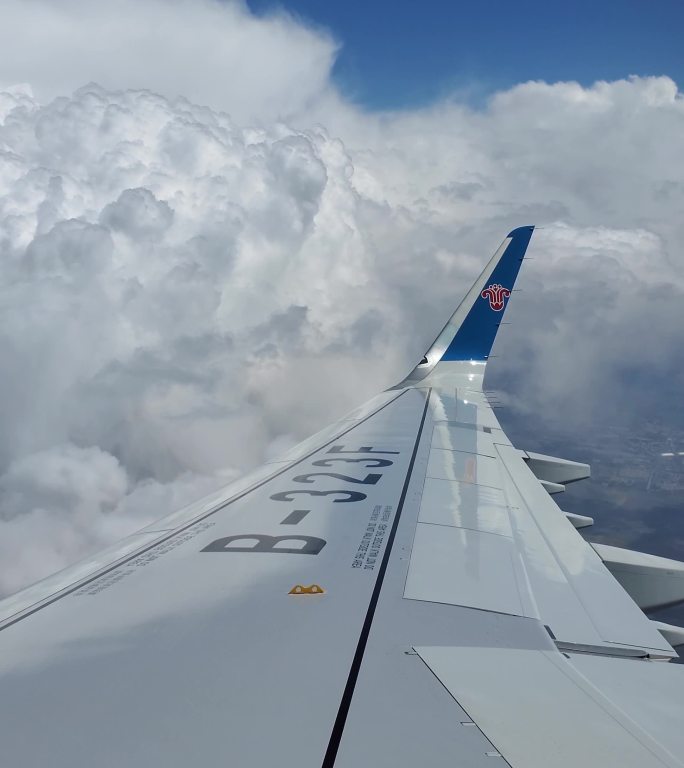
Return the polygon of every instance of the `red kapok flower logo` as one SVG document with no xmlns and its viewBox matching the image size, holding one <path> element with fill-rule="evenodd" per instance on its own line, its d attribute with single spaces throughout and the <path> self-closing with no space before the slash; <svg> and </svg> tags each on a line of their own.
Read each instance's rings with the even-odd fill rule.
<svg viewBox="0 0 684 768">
<path fill-rule="evenodd" d="M 490 309 L 497 311 L 503 311 L 505 304 L 505 299 L 511 296 L 511 291 L 500 284 L 492 284 L 482 291 L 481 297 L 489 300 Z"/>
</svg>

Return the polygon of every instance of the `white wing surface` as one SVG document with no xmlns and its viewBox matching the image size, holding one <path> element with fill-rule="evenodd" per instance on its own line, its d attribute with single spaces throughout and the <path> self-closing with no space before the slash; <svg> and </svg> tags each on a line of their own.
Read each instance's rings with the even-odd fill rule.
<svg viewBox="0 0 684 768">
<path fill-rule="evenodd" d="M 113 547 L 0 603 L 0 744 L 3 766 L 34 768 L 212 766 L 317 768 L 503 766 L 518 768 L 595 766 L 629 768 L 684 765 L 684 667 L 667 663 L 683 630 L 651 622 L 641 608 L 684 600 L 684 566 L 665 559 L 587 543 L 576 530 L 592 520 L 563 514 L 552 497 L 568 483 L 589 476 L 588 465 L 517 450 L 504 434 L 482 389 L 486 362 L 533 230 L 523 226 L 508 236 L 420 364 L 402 383 L 221 493 L 166 517 Z"/>
</svg>

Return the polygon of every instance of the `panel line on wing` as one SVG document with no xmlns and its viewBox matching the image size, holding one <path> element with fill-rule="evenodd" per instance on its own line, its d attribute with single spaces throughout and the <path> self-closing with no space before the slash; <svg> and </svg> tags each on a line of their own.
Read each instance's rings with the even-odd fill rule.
<svg viewBox="0 0 684 768">
<path fill-rule="evenodd" d="M 355 688 L 383 582 L 411 479 L 430 403 L 431 390 L 427 390 L 424 408 L 402 490 L 385 548 L 373 591 L 359 639 L 326 752 L 322 764 L 322 768 L 333 768 L 344 730 L 345 725 Z"/>
<path fill-rule="evenodd" d="M 427 526 L 434 526 L 446 528 L 458 528 L 459 530 L 472 531 L 480 533 L 486 532 L 488 534 L 496 536 L 500 536 L 509 539 L 511 537 L 505 533 L 498 531 L 483 531 L 480 527 L 465 525 L 455 525 L 447 523 L 443 523 L 421 520 L 420 523 Z"/>
</svg>

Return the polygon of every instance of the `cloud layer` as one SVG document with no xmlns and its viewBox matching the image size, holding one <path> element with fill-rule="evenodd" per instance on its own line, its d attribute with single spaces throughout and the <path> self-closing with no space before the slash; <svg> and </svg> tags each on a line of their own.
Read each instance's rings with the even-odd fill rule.
<svg viewBox="0 0 684 768">
<path fill-rule="evenodd" d="M 572 83 L 528 83 L 494 96 L 483 111 L 452 101 L 405 113 L 365 114 L 342 100 L 328 81 L 334 47 L 329 38 L 284 18 L 253 19 L 241 5 L 193 4 L 196 34 L 221 78 L 184 80 L 151 59 L 112 67 L 117 39 L 131 46 L 130 31 L 117 28 L 98 55 L 74 45 L 92 66 L 25 67 L 13 48 L 1 81 L 33 81 L 40 99 L 26 86 L 0 93 L 0 257 L 2 261 L 0 345 L 4 371 L 0 391 L 0 593 L 11 591 L 180 506 L 309 434 L 398 379 L 413 366 L 504 234 L 516 224 L 540 224 L 510 317 L 498 346 L 490 383 L 507 391 L 511 405 L 537 425 L 561 417 L 580 436 L 596 421 L 627 425 L 637 416 L 663 417 L 663 398 L 675 399 L 684 384 L 681 317 L 683 282 L 684 102 L 669 78 L 636 78 L 584 88 Z M 69 0 L 44 21 L 84 39 L 110 19 L 106 8 L 73 23 L 63 20 L 82 6 Z M 166 59 L 189 19 L 190 3 L 163 3 Z M 271 51 L 249 90 L 224 78 L 234 60 L 251 72 L 263 47 Z M 161 0 L 130 6 L 130 13 L 160 18 Z M 28 0 L 16 14 L 44 13 L 39 0 Z M 71 92 L 78 78 L 100 80 Z M 51 42 L 58 54 L 66 33 Z M 190 98 L 174 97 L 175 82 Z"/>
<path fill-rule="evenodd" d="M 114 0 L 96 4 L 83 0 L 0 0 L 3 22 L 0 26 L 0 48 L 2 55 L 0 86 L 30 83 L 41 102 L 67 94 L 91 80 L 109 89 L 147 88 L 171 98 L 190 95 L 198 103 L 229 109 L 235 119 L 269 121 L 296 113 L 326 89 L 337 46 L 327 33 L 311 30 L 282 13 L 258 19 L 250 14 L 242 0 Z"/>
</svg>

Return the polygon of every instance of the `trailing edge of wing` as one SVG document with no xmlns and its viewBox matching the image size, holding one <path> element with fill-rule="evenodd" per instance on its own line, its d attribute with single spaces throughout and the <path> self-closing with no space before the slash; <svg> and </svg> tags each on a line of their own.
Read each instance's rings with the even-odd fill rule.
<svg viewBox="0 0 684 768">
<path fill-rule="evenodd" d="M 511 231 L 494 254 L 422 360 L 398 387 L 410 386 L 423 381 L 440 362 L 453 362 L 486 363 L 491 350 L 534 228 L 533 226 L 522 226 Z"/>
</svg>

